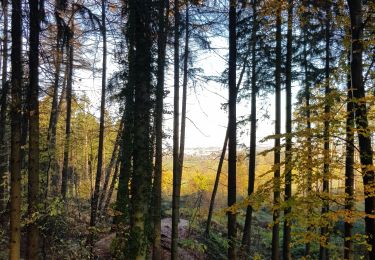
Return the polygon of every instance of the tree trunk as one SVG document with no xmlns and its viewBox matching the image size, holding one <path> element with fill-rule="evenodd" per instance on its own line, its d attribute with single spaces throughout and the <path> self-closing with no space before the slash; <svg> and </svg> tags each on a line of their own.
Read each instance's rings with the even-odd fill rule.
<svg viewBox="0 0 375 260">
<path fill-rule="evenodd" d="M 312 148 L 311 141 L 312 143 L 311 130 L 311 121 L 310 98 L 310 91 L 308 79 L 307 53 L 307 39 L 306 32 L 304 29 L 303 35 L 304 39 L 303 40 L 303 56 L 304 78 L 304 91 L 306 111 L 306 124 L 307 136 L 306 140 L 307 144 L 307 175 L 307 197 L 311 196 L 312 186 L 312 169 L 311 165 L 312 157 Z M 305 246 L 305 256 L 308 257 L 310 256 L 310 242 L 308 241 Z M 311 226 L 309 225 L 307 229 L 307 233 L 311 232 Z M 311 209 L 311 205 L 308 205 L 308 213 Z"/>
<path fill-rule="evenodd" d="M 232 0 L 228 3 L 230 4 L 229 11 L 229 73 L 228 77 L 229 97 L 228 138 L 228 207 L 233 206 L 236 202 L 236 147 L 237 143 L 236 134 L 236 95 L 237 97 L 236 78 L 237 42 L 236 28 L 237 20 L 236 8 L 237 6 L 237 0 Z M 236 225 L 236 212 L 229 211 L 227 212 L 228 218 L 228 241 L 229 239 L 228 256 L 229 259 L 236 259 L 236 247 L 235 242 L 237 234 Z"/>
<path fill-rule="evenodd" d="M 91 202 L 91 211 L 90 226 L 94 227 L 96 224 L 97 213 L 101 179 L 103 164 L 103 150 L 104 144 L 105 110 L 106 83 L 106 75 L 107 51 L 106 28 L 106 18 L 105 14 L 106 10 L 106 0 L 102 0 L 101 5 L 102 3 L 102 8 L 101 31 L 103 39 L 102 72 L 102 82 L 101 97 L 100 118 L 99 135 L 98 158 L 97 169 L 95 183 L 94 193 Z"/>
<path fill-rule="evenodd" d="M 103 206 L 104 199 L 105 199 L 108 186 L 112 170 L 115 166 L 117 160 L 116 159 L 117 157 L 120 144 L 120 139 L 123 129 L 123 124 L 124 118 L 122 118 L 120 124 L 116 139 L 113 150 L 109 165 L 108 166 L 107 165 L 105 178 L 102 190 L 100 193 L 100 196 L 98 204 L 98 212 L 100 213 Z"/>
<path fill-rule="evenodd" d="M 182 178 L 183 166 L 184 154 L 185 142 L 186 120 L 187 94 L 188 74 L 188 70 L 189 48 L 189 4 L 187 1 L 186 6 L 185 27 L 185 36 L 184 57 L 183 78 L 183 82 L 182 91 L 183 89 L 182 98 L 182 103 L 181 120 L 180 139 L 179 160 L 179 171 L 180 179 Z"/>
<path fill-rule="evenodd" d="M 115 170 L 110 184 L 106 199 L 103 207 L 102 208 L 102 212 L 103 216 L 104 214 L 107 210 L 109 206 L 112 196 L 115 185 L 118 175 L 120 162 L 121 162 L 120 157 L 119 156 L 116 161 Z"/>
<path fill-rule="evenodd" d="M 222 171 L 222 167 L 225 157 L 228 142 L 228 138 L 229 120 L 228 123 L 226 133 L 224 140 L 224 144 L 222 150 L 221 156 L 220 157 L 214 185 L 214 186 L 211 197 L 210 204 L 206 226 L 205 235 L 209 235 L 212 218 L 214 207 L 216 195 L 218 189 L 220 178 L 220 176 Z M 237 84 L 236 89 L 236 96 L 237 94 L 240 86 L 242 82 L 243 76 L 245 72 L 246 67 L 246 63 L 247 57 L 246 57 Z"/>
<path fill-rule="evenodd" d="M 172 207 L 172 227 L 171 250 L 171 260 L 177 260 L 178 256 L 178 231 L 180 199 L 180 195 L 181 177 L 179 173 L 180 166 L 179 163 L 179 25 L 180 14 L 179 11 L 179 0 L 174 0 L 174 20 L 175 24 L 174 31 L 174 103 L 173 126 L 173 184 Z"/>
<path fill-rule="evenodd" d="M 281 53 L 281 2 L 278 2 L 276 13 L 276 50 L 275 87 L 275 131 L 274 158 L 274 205 L 273 218 L 272 241 L 272 259 L 277 260 L 280 258 L 279 253 L 279 219 L 280 209 L 279 211 L 280 203 L 280 149 L 281 151 L 279 134 L 280 136 L 281 106 L 281 58 L 282 60 Z"/>
<path fill-rule="evenodd" d="M 324 158 L 323 169 L 323 189 L 324 199 L 322 209 L 322 217 L 324 218 L 329 211 L 329 203 L 328 199 L 329 193 L 330 151 L 330 119 L 331 101 L 330 92 L 331 92 L 330 85 L 330 44 L 330 17 L 331 19 L 330 11 L 331 7 L 329 1 L 331 0 L 326 0 L 326 8 L 325 31 L 325 71 L 325 102 L 324 113 L 325 117 L 324 122 L 324 131 L 323 135 L 324 143 L 324 149 L 323 154 Z M 324 260 L 329 259 L 329 254 L 327 246 L 329 239 L 328 224 L 322 224 L 325 225 L 321 229 L 321 235 L 324 239 L 324 244 L 320 244 L 320 250 L 319 259 Z"/>
<path fill-rule="evenodd" d="M 162 158 L 163 154 L 162 152 L 163 130 L 163 108 L 164 92 L 165 70 L 166 43 L 167 37 L 166 33 L 168 20 L 169 6 L 169 0 L 159 0 L 158 12 L 159 18 L 158 42 L 157 73 L 156 99 L 155 118 L 154 120 L 155 124 L 155 163 L 154 170 L 153 193 L 153 260 L 161 260 L 161 202 L 162 191 L 161 187 L 162 181 L 162 165 L 163 161 Z"/>
<path fill-rule="evenodd" d="M 29 96 L 28 104 L 29 120 L 29 150 L 28 173 L 28 215 L 31 220 L 38 211 L 39 197 L 39 99 L 38 101 L 39 93 L 39 44 L 40 18 L 39 1 L 29 1 L 30 17 L 30 37 L 29 44 L 30 42 L 29 59 Z M 36 220 L 34 220 L 27 226 L 27 259 L 39 259 L 39 232 Z"/>
<path fill-rule="evenodd" d="M 362 0 L 353 0 L 348 2 L 350 14 L 351 26 L 351 86 L 353 90 L 353 97 L 356 101 L 355 106 L 355 118 L 359 144 L 360 156 L 364 188 L 365 202 L 365 210 L 366 214 L 365 221 L 365 227 L 367 238 L 367 243 L 371 246 L 373 250 L 369 252 L 369 259 L 375 259 L 375 219 L 371 217 L 375 208 L 375 198 L 373 192 L 374 184 L 373 153 L 371 143 L 371 132 L 368 125 L 367 112 L 365 97 L 365 91 L 362 74 L 363 70 L 362 57 L 363 48 L 362 43 Z"/>
<path fill-rule="evenodd" d="M 56 140 L 57 124 L 60 111 L 58 107 L 58 94 L 60 78 L 61 67 L 63 60 L 64 53 L 63 38 L 65 28 L 61 24 L 60 12 L 62 12 L 64 8 L 63 1 L 56 1 L 55 12 L 55 16 L 56 24 L 58 25 L 57 29 L 56 42 L 56 58 L 55 62 L 54 83 L 52 93 L 52 101 L 50 117 L 47 138 L 47 146 L 49 155 L 46 173 L 48 182 L 49 180 L 51 165 L 53 170 L 51 180 L 52 192 L 53 196 L 58 194 L 58 185 L 59 175 L 58 164 L 56 156 Z"/>
<path fill-rule="evenodd" d="M 150 12 L 151 2 L 148 0 L 131 0 L 129 3 L 130 14 L 129 15 L 129 27 L 134 27 L 134 37 L 135 59 L 129 62 L 129 66 L 135 68 L 132 72 L 137 74 L 133 75 L 135 92 L 134 119 L 134 129 L 133 172 L 131 186 L 131 216 L 130 221 L 129 258 L 140 260 L 146 258 L 147 245 L 146 226 L 146 218 L 150 188 L 147 181 L 152 172 L 152 166 L 150 156 L 151 143 L 150 136 L 150 114 L 151 104 L 150 100 L 151 90 L 151 48 L 152 42 L 150 28 Z"/>
<path fill-rule="evenodd" d="M 258 23 L 257 20 L 257 0 L 252 0 L 253 15 L 253 19 L 251 41 L 251 61 L 252 65 L 251 72 L 251 99 L 250 132 L 250 142 L 249 165 L 248 194 L 249 198 L 254 192 L 256 161 L 256 138 L 257 108 L 256 99 L 258 90 L 257 86 L 256 63 L 256 51 Z M 252 217 L 253 208 L 250 203 L 247 207 L 244 230 L 243 233 L 242 244 L 246 249 L 248 254 L 250 254 L 251 239 L 251 235 Z"/>
<path fill-rule="evenodd" d="M 128 60 L 129 64 L 128 71 L 128 81 L 125 87 L 125 103 L 124 126 L 122 136 L 122 144 L 121 142 L 122 149 L 120 156 L 121 160 L 118 189 L 116 200 L 116 210 L 122 213 L 119 215 L 115 216 L 113 220 L 115 224 L 119 224 L 121 222 L 126 222 L 128 219 L 130 209 L 129 200 L 129 183 L 132 171 L 133 160 L 134 140 L 133 130 L 134 126 L 134 90 L 135 92 L 134 79 L 135 76 L 134 67 L 129 65 L 135 63 L 135 43 L 134 39 L 135 35 L 135 30 L 133 25 L 127 27 L 126 35 L 128 39 Z M 129 18 L 134 19 L 134 11 L 129 6 Z M 134 20 L 130 22 L 134 24 Z"/>
<path fill-rule="evenodd" d="M 352 212 L 354 208 L 354 148 L 355 147 L 354 140 L 354 127 L 355 129 L 354 120 L 355 122 L 354 114 L 353 91 L 351 87 L 351 82 L 350 73 L 348 70 L 347 95 L 347 107 L 346 130 L 346 139 L 345 174 L 345 193 L 346 197 L 345 202 L 345 208 L 348 212 Z M 352 234 L 353 224 L 349 221 L 344 222 L 344 260 L 353 260 L 353 249 Z M 348 62 L 350 66 L 350 56 L 349 56 Z"/>
<path fill-rule="evenodd" d="M 284 201 L 289 205 L 289 201 L 292 195 L 292 161 L 293 157 L 292 152 L 292 89 L 292 45 L 293 37 L 292 33 L 293 15 L 293 0 L 288 0 L 288 16 L 287 39 L 287 46 L 286 69 L 286 135 L 285 158 L 285 194 Z M 289 220 L 289 215 L 291 212 L 291 207 L 287 206 L 284 211 L 283 250 L 283 259 L 286 260 L 291 259 L 291 252 L 290 248 L 291 238 L 291 223 Z"/>
<path fill-rule="evenodd" d="M 215 201 L 216 194 L 218 189 L 220 177 L 222 169 L 223 164 L 225 157 L 228 141 L 228 128 L 229 130 L 228 126 L 227 129 L 225 137 L 221 155 L 219 160 L 218 169 L 217 169 L 215 181 L 214 186 L 211 197 L 209 209 L 208 216 L 206 224 L 206 229 L 205 231 L 206 235 L 209 235 L 213 212 Z"/>
<path fill-rule="evenodd" d="M 72 25 L 70 33 L 68 50 L 69 48 L 69 59 L 68 64 L 69 68 L 67 80 L 66 93 L 66 104 L 67 108 L 66 121 L 65 138 L 64 151 L 64 155 L 62 173 L 61 195 L 64 200 L 66 199 L 68 177 L 69 165 L 70 140 L 71 130 L 71 114 L 72 92 L 72 88 L 73 66 L 74 66 L 73 62 L 74 48 L 73 37 L 74 29 Z"/>
<path fill-rule="evenodd" d="M 3 30 L 3 44 L 2 67 L 2 84 L 0 104 L 0 125 L 3 127 L 0 127 L 0 213 L 6 209 L 6 174 L 8 166 L 8 153 L 6 147 L 7 142 L 5 138 L 6 121 L 7 109 L 7 97 L 9 90 L 9 83 L 7 82 L 8 56 L 8 1 L 3 1 L 3 13 L 4 17 Z"/>
<path fill-rule="evenodd" d="M 22 85 L 22 14 L 22 6 L 20 0 L 12 0 L 12 24 L 11 37 L 12 41 L 11 58 L 11 64 L 12 68 L 11 79 L 12 84 L 11 93 L 12 100 L 11 101 L 11 153 L 10 166 L 11 180 L 10 203 L 10 231 L 9 260 L 20 260 L 21 225 L 21 137 L 22 105 L 21 101 Z"/>
</svg>

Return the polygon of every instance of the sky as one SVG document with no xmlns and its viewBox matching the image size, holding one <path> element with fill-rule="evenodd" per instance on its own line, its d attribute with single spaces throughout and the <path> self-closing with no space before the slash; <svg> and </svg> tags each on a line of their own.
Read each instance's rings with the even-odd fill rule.
<svg viewBox="0 0 375 260">
<path fill-rule="evenodd" d="M 213 81 L 205 82 L 198 82 L 194 88 L 191 81 L 187 83 L 189 87 L 187 101 L 186 148 L 195 148 L 216 147 L 221 149 L 224 141 L 228 119 L 228 113 L 222 109 L 222 104 L 227 102 L 228 94 L 228 87 Z M 203 75 L 220 76 L 228 64 L 223 58 L 228 52 L 228 44 L 227 39 L 216 39 L 211 41 L 212 45 L 215 49 L 215 52 L 203 53 L 199 53 L 198 57 L 193 66 L 202 68 L 204 71 Z M 258 100 L 258 110 L 257 136 L 258 146 L 263 147 L 272 147 L 273 141 L 260 142 L 265 137 L 274 133 L 274 126 L 273 122 L 274 114 L 274 95 L 270 94 L 266 99 Z M 237 115 L 238 119 L 250 116 L 250 101 L 244 100 L 237 105 Z M 237 134 L 238 144 L 242 144 L 249 145 L 249 134 L 250 126 L 246 125 L 243 129 L 239 129 Z M 169 108 L 173 110 L 173 80 L 170 74 L 165 88 L 171 93 L 165 101 Z M 165 116 L 165 127 L 171 131 L 173 124 L 172 114 Z M 282 95 L 282 121 L 285 117 L 284 108 L 285 95 Z M 270 119 L 266 119 L 262 116 L 266 111 L 270 114 Z M 182 96 L 182 92 L 180 92 L 180 97 Z"/>
<path fill-rule="evenodd" d="M 222 109 L 222 104 L 227 102 L 228 92 L 227 86 L 213 81 L 204 82 L 199 80 L 195 85 L 191 80 L 188 83 L 187 112 L 186 129 L 186 148 L 203 148 L 214 147 L 220 150 L 223 144 L 226 130 L 228 117 L 227 112 Z M 203 68 L 203 75 L 210 76 L 219 76 L 224 70 L 227 64 L 224 58 L 228 51 L 228 44 L 226 39 L 211 39 L 212 47 L 216 48 L 215 52 L 199 52 L 193 66 Z M 274 95 L 270 94 L 266 98 L 258 99 L 257 128 L 257 142 L 259 147 L 270 147 L 274 144 L 272 140 L 261 142 L 263 138 L 274 133 Z M 99 72 L 94 78 L 90 71 L 80 71 L 75 73 L 76 79 L 76 83 L 73 89 L 78 93 L 86 93 L 92 102 L 90 112 L 99 118 L 100 99 L 101 89 L 101 76 Z M 169 93 L 164 102 L 167 109 L 173 112 L 173 67 L 171 64 L 167 71 L 167 78 L 165 88 Z M 237 138 L 239 145 L 249 145 L 249 135 L 250 127 L 249 124 L 238 130 Z M 249 116 L 250 112 L 250 102 L 247 100 L 243 100 L 237 106 L 237 113 L 238 119 Z M 173 117 L 171 113 L 164 115 L 164 130 L 172 137 Z M 107 102 L 107 107 L 110 111 L 111 116 L 118 117 L 118 105 Z M 107 78 L 116 70 L 112 57 L 109 57 L 109 74 Z M 282 93 L 282 109 L 281 114 L 283 123 L 285 118 L 285 95 Z M 172 146 L 172 138 L 165 141 L 166 146 Z M 262 117 L 264 113 L 269 113 L 269 119 Z M 182 97 L 182 84 L 180 84 L 180 97 Z M 97 54 L 100 61 L 100 50 Z M 182 72 L 179 80 L 182 82 Z M 282 132 L 284 127 L 282 123 Z"/>
</svg>

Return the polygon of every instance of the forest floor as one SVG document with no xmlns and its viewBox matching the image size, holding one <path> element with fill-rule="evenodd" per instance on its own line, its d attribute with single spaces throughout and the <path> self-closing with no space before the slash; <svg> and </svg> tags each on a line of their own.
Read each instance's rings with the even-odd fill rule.
<svg viewBox="0 0 375 260">
<path fill-rule="evenodd" d="M 163 250 L 162 253 L 162 259 L 170 259 L 171 253 L 171 244 L 172 222 L 172 218 L 163 218 L 161 224 L 161 245 Z M 101 238 L 98 242 L 95 243 L 94 254 L 100 259 L 111 259 L 111 251 L 110 249 L 112 241 L 115 239 L 116 235 L 115 233 L 111 233 Z M 184 260 L 190 260 L 194 259 L 198 260 L 207 258 L 204 253 L 191 249 L 183 248 L 179 248 L 179 259 Z M 192 234 L 193 235 L 189 229 L 189 221 L 185 219 L 180 219 L 178 227 L 179 229 L 179 239 L 181 240 L 190 239 Z"/>
</svg>

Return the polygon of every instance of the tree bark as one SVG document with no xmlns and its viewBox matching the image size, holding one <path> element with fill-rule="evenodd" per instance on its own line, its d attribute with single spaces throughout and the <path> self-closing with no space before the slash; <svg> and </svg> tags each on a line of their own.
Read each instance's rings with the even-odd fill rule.
<svg viewBox="0 0 375 260">
<path fill-rule="evenodd" d="M 185 142 L 186 120 L 187 95 L 188 73 L 188 69 L 189 47 L 189 4 L 187 1 L 186 6 L 185 27 L 185 37 L 184 56 L 183 79 L 182 92 L 183 90 L 182 97 L 181 121 L 180 138 L 179 161 L 179 171 L 180 179 L 182 178 L 183 166 L 184 154 Z"/>
<path fill-rule="evenodd" d="M 3 13 L 4 17 L 3 24 L 3 42 L 2 65 L 2 84 L 0 104 L 0 125 L 3 127 L 0 127 L 0 212 L 4 211 L 6 208 L 6 174 L 8 166 L 8 153 L 6 147 L 7 142 L 5 138 L 5 130 L 7 111 L 7 97 L 9 90 L 9 85 L 7 76 L 8 62 L 8 1 L 3 1 Z"/>
<path fill-rule="evenodd" d="M 275 82 L 275 131 L 274 158 L 274 204 L 273 217 L 272 240 L 272 259 L 277 260 L 280 258 L 279 253 L 279 235 L 280 195 L 280 149 L 281 151 L 280 142 L 280 137 L 281 105 L 281 58 L 282 60 L 281 53 L 281 2 L 278 2 L 276 13 L 276 45 Z"/>
<path fill-rule="evenodd" d="M 284 201 L 288 204 L 284 210 L 283 250 L 283 259 L 286 260 L 291 259 L 291 252 L 290 248 L 291 238 L 291 223 L 289 220 L 289 216 L 291 212 L 291 207 L 289 201 L 292 196 L 292 162 L 293 158 L 292 149 L 292 86 L 292 45 L 293 37 L 292 33 L 293 15 L 293 0 L 288 0 L 287 44 L 286 69 L 286 135 L 285 158 L 285 192 Z"/>
<path fill-rule="evenodd" d="M 324 124 L 324 131 L 323 136 L 324 146 L 323 157 L 324 155 L 323 172 L 323 189 L 324 199 L 322 209 L 322 217 L 324 218 L 329 211 L 329 202 L 328 198 L 329 194 L 330 154 L 330 123 L 331 99 L 330 95 L 331 91 L 330 84 L 330 26 L 331 13 L 330 0 L 326 0 L 325 5 L 326 3 L 325 36 L 325 96 L 324 117 L 325 115 Z M 321 237 L 324 237 L 324 244 L 320 244 L 320 250 L 319 259 L 324 260 L 329 259 L 329 254 L 327 246 L 329 239 L 328 225 L 324 223 L 322 228 L 321 226 Z"/>
<path fill-rule="evenodd" d="M 307 136 L 306 140 L 307 144 L 307 174 L 306 178 L 307 186 L 307 197 L 311 196 L 312 186 L 312 169 L 311 165 L 312 157 L 312 148 L 311 141 L 312 143 L 311 128 L 311 121 L 310 98 L 310 89 L 308 79 L 307 53 L 307 37 L 305 29 L 303 32 L 303 56 L 304 78 L 304 94 L 305 98 L 306 116 L 306 124 Z M 310 256 L 310 252 L 311 246 L 309 240 L 305 246 L 305 255 L 306 257 Z M 311 232 L 311 226 L 309 225 L 307 229 L 307 233 Z M 308 205 L 308 213 L 311 209 L 311 205 Z"/>
<path fill-rule="evenodd" d="M 374 214 L 375 204 L 375 199 L 373 191 L 374 185 L 373 155 L 371 143 L 371 132 L 369 128 L 367 114 L 367 108 L 365 99 L 365 91 L 362 73 L 363 73 L 362 52 L 363 54 L 362 35 L 363 26 L 362 19 L 362 0 L 348 0 L 350 14 L 351 26 L 351 86 L 353 90 L 353 97 L 356 101 L 355 106 L 355 118 L 359 144 L 360 156 L 364 188 L 365 202 L 365 227 L 367 238 L 367 242 L 372 248 L 372 250 L 368 252 L 370 259 L 375 259 L 375 220 L 370 214 Z"/>
<path fill-rule="evenodd" d="M 135 30 L 133 24 L 131 27 L 128 23 L 126 34 L 128 47 L 128 60 L 129 64 L 128 70 L 128 81 L 125 87 L 125 103 L 124 126 L 122 136 L 122 141 L 121 146 L 123 147 L 120 156 L 121 160 L 120 169 L 118 189 L 116 200 L 116 210 L 122 213 L 119 215 L 115 216 L 113 220 L 115 224 L 119 224 L 121 222 L 125 223 L 128 219 L 130 210 L 129 199 L 130 192 L 129 191 L 129 183 L 132 172 L 133 159 L 134 141 L 133 128 L 134 130 L 134 90 L 135 92 L 134 79 L 135 76 L 134 67 L 129 65 L 134 63 L 135 57 Z M 129 7 L 129 18 L 134 19 L 134 10 Z M 134 21 L 128 21 L 133 23 L 134 25 Z"/>
<path fill-rule="evenodd" d="M 350 71 L 348 71 L 347 94 L 347 107 L 346 130 L 346 138 L 345 173 L 345 209 L 349 212 L 353 211 L 354 207 L 354 146 L 355 148 L 354 139 L 354 130 L 355 126 L 354 124 L 355 118 L 354 114 L 353 91 L 351 85 Z M 353 260 L 353 249 L 352 234 L 353 224 L 349 221 L 344 222 L 344 260 Z M 348 58 L 348 65 L 350 65 L 350 55 Z"/>
<path fill-rule="evenodd" d="M 256 138 L 257 108 L 256 99 L 258 91 L 256 69 L 257 69 L 256 62 L 256 55 L 257 33 L 258 28 L 257 15 L 257 1 L 253 0 L 252 3 L 253 15 L 253 19 L 251 41 L 251 61 L 252 65 L 251 70 L 251 99 L 250 132 L 250 142 L 249 165 L 248 194 L 248 198 L 252 195 L 254 191 L 256 162 Z M 242 245 L 246 248 L 248 255 L 250 252 L 251 240 L 251 236 L 252 216 L 253 208 L 250 203 L 247 207 L 244 230 L 243 231 Z"/>
<path fill-rule="evenodd" d="M 94 193 L 91 202 L 91 211 L 90 226 L 93 227 L 96 225 L 97 212 L 98 206 L 98 202 L 100 190 L 100 186 L 103 167 L 103 149 L 104 145 L 105 111 L 106 86 L 107 47 L 106 26 L 106 20 L 105 22 L 106 16 L 105 14 L 106 10 L 106 0 L 102 0 L 101 3 L 102 10 L 101 29 L 103 46 L 102 65 L 102 82 L 101 95 L 100 118 L 99 135 L 98 158 L 97 169 L 95 182 Z"/>
<path fill-rule="evenodd" d="M 119 167 L 121 161 L 119 156 L 116 161 L 115 170 L 110 184 L 106 199 L 103 207 L 102 208 L 102 214 L 104 214 L 107 210 L 109 206 L 112 196 L 116 181 L 118 177 L 119 169 Z"/>
<path fill-rule="evenodd" d="M 39 44 L 40 22 L 40 18 L 39 1 L 29 1 L 30 19 L 30 38 L 29 42 L 30 46 L 29 53 L 29 96 L 28 104 L 29 120 L 29 150 L 28 173 L 28 215 L 33 221 L 27 226 L 27 259 L 39 259 L 39 230 L 37 222 L 33 217 L 38 211 L 39 197 L 39 99 L 38 101 L 39 93 Z"/>
<path fill-rule="evenodd" d="M 229 3 L 229 54 L 229 73 L 228 77 L 229 97 L 228 134 L 228 207 L 234 206 L 236 202 L 236 158 L 237 160 L 236 149 L 237 142 L 236 135 L 236 98 L 237 94 L 236 81 L 236 72 L 237 50 L 237 37 L 236 33 L 237 15 L 236 10 L 237 4 L 237 0 L 231 0 Z M 228 220 L 228 241 L 229 239 L 228 256 L 229 259 L 236 259 L 236 248 L 235 241 L 237 236 L 236 223 L 236 212 L 230 211 L 227 212 Z"/>
<path fill-rule="evenodd" d="M 179 21 L 180 17 L 179 6 L 179 0 L 174 0 L 174 56 L 174 103 L 173 126 L 173 184 L 172 207 L 172 227 L 171 250 L 171 260 L 177 260 L 178 256 L 178 229 L 180 201 L 180 195 L 181 177 L 179 173 L 180 166 L 179 157 L 179 56 Z"/>
<path fill-rule="evenodd" d="M 229 128 L 227 126 L 226 136 L 225 134 L 224 142 L 221 155 L 220 157 L 214 185 L 211 197 L 208 215 L 206 226 L 205 234 L 209 236 L 210 230 L 210 228 L 212 220 L 213 211 L 215 202 L 216 194 L 218 189 L 220 177 L 225 156 L 228 142 L 228 130 Z"/>
<path fill-rule="evenodd" d="M 59 177 L 58 164 L 56 156 L 56 140 L 57 124 L 60 110 L 58 104 L 58 94 L 60 78 L 61 66 L 63 61 L 64 51 L 63 41 L 64 35 L 64 30 L 66 30 L 61 23 L 60 12 L 64 11 L 64 0 L 57 0 L 55 6 L 55 18 L 57 26 L 56 45 L 55 71 L 54 74 L 54 83 L 52 91 L 52 100 L 50 116 L 47 138 L 47 145 L 49 156 L 48 163 L 46 171 L 47 177 L 47 181 L 49 181 L 50 171 L 52 165 L 53 172 L 51 179 L 52 192 L 53 196 L 58 194 L 58 183 Z"/>
<path fill-rule="evenodd" d="M 214 207 L 216 195 L 218 188 L 223 164 L 225 157 L 228 141 L 228 136 L 229 120 L 228 123 L 226 133 L 224 140 L 224 144 L 222 150 L 221 156 L 220 157 L 214 185 L 211 197 L 208 215 L 206 226 L 205 235 L 209 235 L 212 218 Z M 246 57 L 237 84 L 236 89 L 236 96 L 237 94 L 240 86 L 242 82 L 243 76 L 245 72 L 246 68 L 246 63 L 247 57 Z"/>
<path fill-rule="evenodd" d="M 67 187 L 68 181 L 69 159 L 70 146 L 71 124 L 72 89 L 73 79 L 72 80 L 73 75 L 74 47 L 73 37 L 74 29 L 72 24 L 72 27 L 70 33 L 68 48 L 69 52 L 69 59 L 68 64 L 69 68 L 67 80 L 66 93 L 66 104 L 67 108 L 66 121 L 65 138 L 64 151 L 64 155 L 62 173 L 61 195 L 64 200 L 66 199 Z"/>
<path fill-rule="evenodd" d="M 134 17 L 129 17 L 129 26 L 134 28 L 134 37 L 135 59 L 129 62 L 129 66 L 134 68 L 133 74 L 135 92 L 134 115 L 134 129 L 133 172 L 131 186 L 131 207 L 129 247 L 130 259 L 145 259 L 148 246 L 146 231 L 146 216 L 150 194 L 150 189 L 148 181 L 149 177 L 152 173 L 152 166 L 150 156 L 151 145 L 150 134 L 150 115 L 151 103 L 150 99 L 151 91 L 151 48 L 152 42 L 150 28 L 150 15 L 151 1 L 147 0 L 131 0 L 129 3 L 130 15 L 134 15 Z"/>
<path fill-rule="evenodd" d="M 162 158 L 163 154 L 162 152 L 163 130 L 163 107 L 164 93 L 165 71 L 166 42 L 167 38 L 166 32 L 168 20 L 169 6 L 169 0 L 159 0 L 158 13 L 159 17 L 158 40 L 157 75 L 156 97 L 155 120 L 155 163 L 154 170 L 153 193 L 153 260 L 161 260 L 161 202 L 162 191 L 161 187 L 162 181 L 162 166 L 163 162 Z"/>
<path fill-rule="evenodd" d="M 109 164 L 106 169 L 106 173 L 104 182 L 102 190 L 100 193 L 100 196 L 98 206 L 98 212 L 101 212 L 103 205 L 104 199 L 105 199 L 108 186 L 112 170 L 115 166 L 117 160 L 116 159 L 118 156 L 118 152 L 120 144 L 120 139 L 123 130 L 124 116 L 121 120 L 119 128 L 117 135 L 112 153 L 112 155 Z"/>
<path fill-rule="evenodd" d="M 21 100 L 22 86 L 22 61 L 21 57 L 22 53 L 22 5 L 20 0 L 12 0 L 12 24 L 11 39 L 12 37 L 11 62 L 12 69 L 11 78 L 12 85 L 11 92 L 11 153 L 10 166 L 11 180 L 10 203 L 10 234 L 9 257 L 10 260 L 16 260 L 20 259 L 21 227 L 21 136 L 22 106 Z"/>
</svg>

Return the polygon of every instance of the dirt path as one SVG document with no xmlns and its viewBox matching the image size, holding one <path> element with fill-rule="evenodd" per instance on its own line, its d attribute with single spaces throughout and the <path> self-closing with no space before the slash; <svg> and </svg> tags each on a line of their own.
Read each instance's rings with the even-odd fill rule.
<svg viewBox="0 0 375 260">
<path fill-rule="evenodd" d="M 170 259 L 171 234 L 172 230 L 171 218 L 164 218 L 161 222 L 161 245 L 163 249 L 162 254 L 162 259 Z M 117 234 L 112 233 L 99 240 L 95 245 L 94 254 L 100 259 L 107 259 L 105 260 L 111 259 L 110 248 L 111 243 Z M 179 250 L 179 259 L 182 260 L 194 260 L 194 259 L 198 260 L 205 259 L 203 254 L 199 252 L 192 250 L 181 248 Z M 189 221 L 181 218 L 178 226 L 179 230 L 179 235 L 181 241 L 189 237 L 188 231 L 189 225 Z"/>
</svg>

